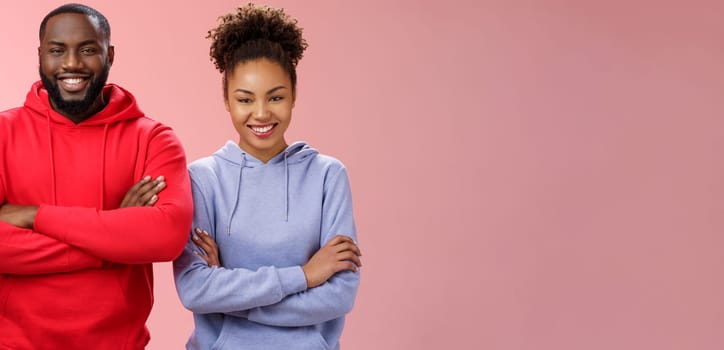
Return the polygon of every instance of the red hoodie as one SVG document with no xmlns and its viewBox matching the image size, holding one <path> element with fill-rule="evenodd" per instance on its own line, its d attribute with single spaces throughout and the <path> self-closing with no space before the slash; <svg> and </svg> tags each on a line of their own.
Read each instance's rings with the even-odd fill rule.
<svg viewBox="0 0 724 350">
<path fill-rule="evenodd" d="M 130 93 L 111 83 L 103 89 L 109 103 L 102 111 L 77 125 L 50 108 L 47 90 L 38 82 L 31 87 L 24 106 L 0 113 L 0 203 L 39 206 L 33 230 L 21 229 L 0 221 L 0 349 L 143 349 L 150 339 L 145 324 L 153 303 L 152 262 L 174 260 L 181 252 L 188 237 L 192 216 L 192 201 L 184 151 L 179 141 L 170 128 L 144 116 Z M 145 175 L 165 177 L 167 186 L 159 195 L 159 201 L 152 207 L 118 208 L 126 192 Z"/>
</svg>

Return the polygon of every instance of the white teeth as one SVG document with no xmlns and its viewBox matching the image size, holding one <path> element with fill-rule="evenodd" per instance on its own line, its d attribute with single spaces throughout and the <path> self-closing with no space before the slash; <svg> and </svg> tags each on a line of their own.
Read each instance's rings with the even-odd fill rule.
<svg viewBox="0 0 724 350">
<path fill-rule="evenodd" d="M 273 127 L 273 125 L 267 125 L 269 126 L 261 127 L 256 127 L 252 126 L 251 128 L 254 132 L 259 133 L 264 133 L 270 131 Z"/>
<path fill-rule="evenodd" d="M 78 84 L 82 82 L 82 79 L 80 78 L 67 78 L 62 80 L 67 84 L 69 84 L 73 85 Z"/>
</svg>

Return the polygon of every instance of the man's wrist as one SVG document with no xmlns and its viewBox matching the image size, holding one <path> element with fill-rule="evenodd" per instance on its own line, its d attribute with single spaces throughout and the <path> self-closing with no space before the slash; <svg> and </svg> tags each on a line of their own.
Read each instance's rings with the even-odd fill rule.
<svg viewBox="0 0 724 350">
<path fill-rule="evenodd" d="M 28 224 L 27 228 L 32 229 L 34 228 L 34 224 L 37 214 L 39 207 L 37 206 L 29 206 L 28 209 L 28 220 L 27 224 Z"/>
</svg>

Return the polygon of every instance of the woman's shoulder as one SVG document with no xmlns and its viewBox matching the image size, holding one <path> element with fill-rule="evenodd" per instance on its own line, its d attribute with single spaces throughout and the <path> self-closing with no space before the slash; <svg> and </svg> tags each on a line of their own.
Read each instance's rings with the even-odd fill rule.
<svg viewBox="0 0 724 350">
<path fill-rule="evenodd" d="M 234 157 L 233 153 L 233 143 L 228 142 L 212 154 L 208 156 L 198 159 L 190 163 L 188 166 L 189 171 L 192 175 L 197 174 L 200 176 L 207 175 L 213 175 L 225 168 L 234 165 L 239 165 L 232 161 L 231 161 Z"/>
<path fill-rule="evenodd" d="M 197 173 L 201 174 L 212 171 L 217 165 L 215 160 L 213 156 L 207 156 L 193 161 L 188 165 L 188 169 L 190 173 Z"/>
<path fill-rule="evenodd" d="M 328 154 L 318 153 L 311 157 L 310 161 L 320 166 L 327 168 L 331 168 L 336 169 L 345 167 L 342 161 L 338 158 Z"/>
<path fill-rule="evenodd" d="M 191 177 L 192 181 L 208 183 L 211 182 L 217 182 L 221 175 L 226 172 L 230 164 L 224 160 L 215 155 L 212 155 L 195 160 L 188 165 L 189 176 Z"/>
</svg>

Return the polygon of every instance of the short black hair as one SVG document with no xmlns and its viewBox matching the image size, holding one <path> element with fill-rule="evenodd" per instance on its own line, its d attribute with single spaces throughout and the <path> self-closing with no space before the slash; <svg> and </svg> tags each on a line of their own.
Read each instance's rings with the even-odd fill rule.
<svg viewBox="0 0 724 350">
<path fill-rule="evenodd" d="M 39 30 L 39 40 L 42 41 L 45 33 L 47 23 L 49 19 L 57 15 L 65 13 L 69 13 L 84 14 L 97 20 L 99 24 L 101 32 L 110 42 L 111 31 L 109 23 L 106 17 L 98 11 L 88 6 L 75 3 L 70 3 L 61 6 L 48 13 L 41 22 Z"/>
</svg>

